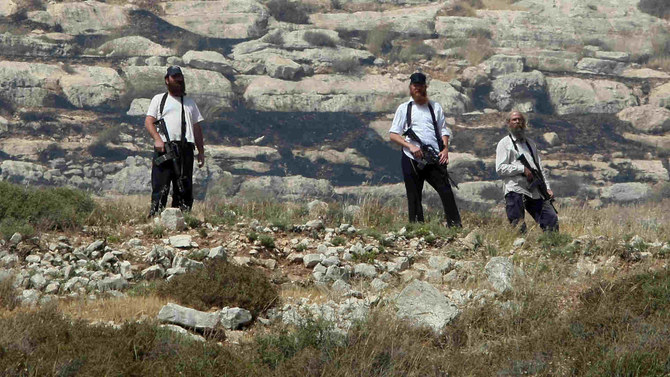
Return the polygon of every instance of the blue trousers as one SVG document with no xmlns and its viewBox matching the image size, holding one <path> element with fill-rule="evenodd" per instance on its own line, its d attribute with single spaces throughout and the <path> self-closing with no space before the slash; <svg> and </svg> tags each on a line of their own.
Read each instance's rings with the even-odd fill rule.
<svg viewBox="0 0 670 377">
<path fill-rule="evenodd" d="M 533 199 L 525 195 L 514 192 L 510 192 L 505 195 L 507 217 L 511 224 L 515 226 L 520 222 L 522 222 L 520 229 L 521 233 L 526 231 L 526 225 L 523 221 L 526 210 L 540 226 L 545 231 L 559 231 L 558 216 L 548 201 L 541 199 Z"/>
</svg>

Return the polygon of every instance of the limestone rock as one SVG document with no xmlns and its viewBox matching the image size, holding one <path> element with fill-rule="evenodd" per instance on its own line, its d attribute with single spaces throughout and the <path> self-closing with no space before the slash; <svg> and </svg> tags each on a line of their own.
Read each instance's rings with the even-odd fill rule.
<svg viewBox="0 0 670 377">
<path fill-rule="evenodd" d="M 96 49 L 96 52 L 103 54 L 110 57 L 124 57 L 147 56 L 160 56 L 165 57 L 175 55 L 176 51 L 170 48 L 165 47 L 146 38 L 141 36 L 126 36 L 106 42 Z"/>
<path fill-rule="evenodd" d="M 47 170 L 46 168 L 40 165 L 29 162 L 5 160 L 0 163 L 1 173 L 0 171 L 0 176 L 3 180 L 24 185 L 43 183 L 44 175 Z"/>
<path fill-rule="evenodd" d="M 366 11 L 350 13 L 317 13 L 310 15 L 310 22 L 320 28 L 335 30 L 343 29 L 347 31 L 370 31 L 381 27 L 387 25 L 392 31 L 403 34 L 420 35 L 429 35 L 433 33 L 434 29 L 434 19 L 438 11 L 442 8 L 442 4 L 431 4 L 429 5 L 378 12 L 372 11 Z"/>
<path fill-rule="evenodd" d="M 66 75 L 61 78 L 59 82 L 66 97 L 70 103 L 79 108 L 86 108 L 100 106 L 109 106 L 113 107 L 118 106 L 118 101 L 121 94 L 125 89 L 125 83 L 114 69 L 110 68 L 91 66 L 75 66 L 73 74 Z"/>
<path fill-rule="evenodd" d="M 192 50 L 187 52 L 182 58 L 185 65 L 198 69 L 216 71 L 224 75 L 230 75 L 234 74 L 233 63 L 232 61 L 228 59 L 218 52 L 214 51 L 196 51 Z"/>
<path fill-rule="evenodd" d="M 523 72 L 524 68 L 524 58 L 521 56 L 514 56 L 498 54 L 492 56 L 481 64 L 488 75 L 495 78 L 496 77 L 510 74 Z"/>
<path fill-rule="evenodd" d="M 0 61 L 0 89 L 2 89 L 2 98 L 19 106 L 36 107 L 42 107 L 50 105 L 59 90 L 58 80 L 66 73 L 57 66 L 39 63 L 29 62 Z"/>
<path fill-rule="evenodd" d="M 160 220 L 161 224 L 167 229 L 173 231 L 178 231 L 185 230 L 186 226 L 182 212 L 179 208 L 167 208 L 161 213 Z"/>
<path fill-rule="evenodd" d="M 252 0 L 228 0 L 224 1 L 172 1 L 159 4 L 163 7 L 164 14 L 163 18 L 172 24 L 201 35 L 217 38 L 240 39 L 254 38 L 263 35 L 266 31 L 269 14 L 260 2 Z"/>
<path fill-rule="evenodd" d="M 449 324 L 459 315 L 460 311 L 447 297 L 430 284 L 419 280 L 414 280 L 406 287 L 402 291 L 395 300 L 395 305 L 398 310 L 397 315 L 401 318 L 405 318 L 418 325 L 427 326 L 437 333 L 441 332 L 445 326 Z"/>
<path fill-rule="evenodd" d="M 543 133 L 543 139 L 551 146 L 556 146 L 560 144 L 560 139 L 557 133 L 555 132 L 551 132 L 547 133 Z"/>
<path fill-rule="evenodd" d="M 508 111 L 515 107 L 519 108 L 523 111 L 531 111 L 535 109 L 537 102 L 541 103 L 546 95 L 546 83 L 544 75 L 538 71 L 534 71 L 529 73 L 515 73 L 501 76 L 492 82 L 492 89 L 489 97 L 499 110 Z"/>
<path fill-rule="evenodd" d="M 228 329 L 235 330 L 251 322 L 252 318 L 252 314 L 247 310 L 240 308 L 234 307 L 236 308 L 224 308 L 219 311 L 220 320 L 220 324 L 224 327 Z"/>
<path fill-rule="evenodd" d="M 667 83 L 656 87 L 652 89 L 649 98 L 649 104 L 661 107 L 670 108 L 670 83 Z"/>
<path fill-rule="evenodd" d="M 88 0 L 83 2 L 69 2 L 65 3 L 53 2 L 47 6 L 46 12 L 42 13 L 31 13 L 30 17 L 39 22 L 55 25 L 60 25 L 64 33 L 75 35 L 84 34 L 106 34 L 128 25 L 129 19 L 125 9 L 121 6 L 108 4 L 92 0 Z"/>
<path fill-rule="evenodd" d="M 649 196 L 651 192 L 651 188 L 647 184 L 636 182 L 629 182 L 625 183 L 616 183 L 603 189 L 601 193 L 601 198 L 607 200 L 620 203 L 627 203 L 642 200 Z"/>
<path fill-rule="evenodd" d="M 579 73 L 585 73 L 605 75 L 616 75 L 622 72 L 627 64 L 618 61 L 602 59 L 588 58 L 584 58 L 579 61 L 576 67 Z"/>
<path fill-rule="evenodd" d="M 437 80 L 430 80 L 430 97 L 441 105 L 445 115 L 459 115 L 468 111 L 472 106 L 472 102 L 469 97 L 456 90 L 451 84 Z"/>
<path fill-rule="evenodd" d="M 214 329 L 219 324 L 220 318 L 219 313 L 209 313 L 182 306 L 173 303 L 169 303 L 162 307 L 157 317 L 161 321 L 179 325 L 179 326 L 197 329 Z"/>
<path fill-rule="evenodd" d="M 562 77 L 552 78 L 547 78 L 547 84 L 550 101 L 556 114 L 560 115 L 573 114 L 602 113 L 616 113 L 627 107 L 635 106 L 639 103 L 630 89 L 623 84 L 617 82 L 605 80 L 587 80 L 579 78 Z"/>
<path fill-rule="evenodd" d="M 626 121 L 631 123 L 635 129 L 647 133 L 662 133 L 670 130 L 670 110 L 666 108 L 653 105 L 644 105 L 640 106 L 627 108 L 618 113 L 617 116 L 620 120 Z"/>
<path fill-rule="evenodd" d="M 260 177 L 250 178 L 242 183 L 235 197 L 246 198 L 263 198 L 268 201 L 272 198 L 280 200 L 303 200 L 306 198 L 319 198 L 324 199 L 332 197 L 333 193 L 333 187 L 327 180 L 307 178 L 300 176 L 277 177 L 277 176 Z"/>
<path fill-rule="evenodd" d="M 485 270 L 488 280 L 496 291 L 503 293 L 513 290 L 512 280 L 515 274 L 514 267 L 511 261 L 505 257 L 494 257 L 489 260 L 485 267 Z"/>
<path fill-rule="evenodd" d="M 315 75 L 296 82 L 276 79 L 268 77 L 259 77 L 251 81 L 244 93 L 244 99 L 251 108 L 262 111 L 335 112 L 342 111 L 352 113 L 367 112 L 394 111 L 398 103 L 407 96 L 406 84 L 384 76 L 374 75 L 366 75 L 361 78 L 338 75 Z"/>
</svg>

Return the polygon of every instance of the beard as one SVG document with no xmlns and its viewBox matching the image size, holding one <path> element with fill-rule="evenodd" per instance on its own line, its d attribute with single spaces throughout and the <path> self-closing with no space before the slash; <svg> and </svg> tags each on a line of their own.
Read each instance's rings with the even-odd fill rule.
<svg viewBox="0 0 670 377">
<path fill-rule="evenodd" d="M 168 88 L 169 93 L 173 95 L 174 96 L 182 96 L 186 94 L 185 89 L 185 82 L 181 81 L 183 82 L 168 82 L 167 86 Z"/>
<path fill-rule="evenodd" d="M 417 90 L 412 92 L 411 95 L 414 102 L 420 105 L 422 105 L 428 102 L 427 90 L 423 89 L 421 90 Z"/>
<path fill-rule="evenodd" d="M 525 138 L 525 129 L 513 129 L 509 132 L 518 140 L 524 140 Z"/>
</svg>

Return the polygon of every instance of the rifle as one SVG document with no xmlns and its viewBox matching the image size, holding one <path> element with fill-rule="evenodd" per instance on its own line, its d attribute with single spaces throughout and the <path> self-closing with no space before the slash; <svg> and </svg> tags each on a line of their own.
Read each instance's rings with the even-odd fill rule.
<svg viewBox="0 0 670 377">
<path fill-rule="evenodd" d="M 531 173 L 533 178 L 529 186 L 529 190 L 532 190 L 537 187 L 542 198 L 548 201 L 556 213 L 559 214 L 554 205 L 555 199 L 549 195 L 546 183 L 543 176 L 540 171 L 532 167 L 527 159 L 523 153 L 516 159 L 521 162 L 525 168 L 532 172 Z"/>
<path fill-rule="evenodd" d="M 171 161 L 174 170 L 177 177 L 176 181 L 178 193 L 182 193 L 185 191 L 184 184 L 185 177 L 182 176 L 182 170 L 179 165 L 179 161 L 181 161 L 181 157 L 178 149 L 170 140 L 166 125 L 164 119 L 160 119 L 154 122 L 159 133 L 163 134 L 166 140 L 165 145 L 165 153 L 155 158 L 154 163 L 158 166 L 166 162 Z"/>
<path fill-rule="evenodd" d="M 447 181 L 448 184 L 450 184 L 457 189 L 459 190 L 458 183 L 451 178 L 448 172 L 446 164 L 440 164 L 439 152 L 435 148 L 430 145 L 424 144 L 412 129 L 408 128 L 403 135 L 409 136 L 413 140 L 419 143 L 426 164 L 435 164 L 443 176 Z"/>
</svg>

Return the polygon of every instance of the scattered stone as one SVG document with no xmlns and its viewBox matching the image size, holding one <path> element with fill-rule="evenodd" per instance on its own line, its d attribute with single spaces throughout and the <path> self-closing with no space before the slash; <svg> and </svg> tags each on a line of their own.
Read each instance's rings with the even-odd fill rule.
<svg viewBox="0 0 670 377">
<path fill-rule="evenodd" d="M 165 273 L 165 269 L 160 265 L 154 265 L 142 270 L 140 275 L 143 279 L 148 280 L 160 279 L 164 277 Z"/>
<path fill-rule="evenodd" d="M 16 245 L 20 243 L 22 241 L 23 237 L 21 234 L 22 233 L 15 232 L 11 237 L 9 241 L 11 245 Z"/>
<path fill-rule="evenodd" d="M 386 288 L 390 285 L 379 278 L 376 278 L 372 280 L 371 285 L 372 289 L 376 291 L 382 291 L 386 289 Z"/>
<path fill-rule="evenodd" d="M 189 235 L 174 235 L 176 236 L 171 236 L 169 239 L 169 244 L 174 247 L 178 248 L 187 249 L 193 247 L 192 242 L 192 237 Z"/>
<path fill-rule="evenodd" d="M 303 262 L 305 267 L 308 268 L 312 268 L 319 264 L 323 258 L 322 254 L 308 254 L 304 256 L 303 257 Z"/>
<path fill-rule="evenodd" d="M 180 326 L 202 330 L 207 329 L 212 329 L 216 328 L 220 321 L 220 314 L 216 312 L 214 313 L 209 313 L 196 310 L 191 308 L 185 307 L 173 303 L 169 303 L 162 307 L 158 314 L 157 319 L 161 321 L 179 325 Z"/>
<path fill-rule="evenodd" d="M 220 317 L 220 324 L 224 327 L 231 330 L 239 329 L 241 327 L 251 322 L 252 318 L 252 314 L 248 310 L 236 307 L 230 308 L 227 307 L 222 309 L 218 313 Z"/>
<path fill-rule="evenodd" d="M 372 279 L 376 278 L 378 274 L 376 269 L 373 265 L 365 263 L 359 263 L 354 266 L 354 275 Z"/>
<path fill-rule="evenodd" d="M 429 283 L 418 280 L 414 280 L 396 297 L 395 302 L 398 317 L 407 319 L 420 326 L 427 326 L 437 333 L 439 333 L 460 314 L 460 310 L 444 295 Z"/>
<path fill-rule="evenodd" d="M 513 243 L 513 247 L 518 248 L 518 247 L 522 247 L 525 243 L 526 242 L 525 238 L 517 238 Z"/>
<path fill-rule="evenodd" d="M 160 214 L 160 223 L 167 229 L 171 231 L 180 231 L 186 229 L 186 226 L 182 211 L 178 208 L 167 208 Z"/>
<path fill-rule="evenodd" d="M 488 280 L 492 285 L 495 290 L 501 293 L 504 293 L 513 289 L 512 283 L 512 279 L 514 276 L 514 267 L 511 261 L 505 257 L 494 257 L 485 265 L 485 270 Z"/>
</svg>

